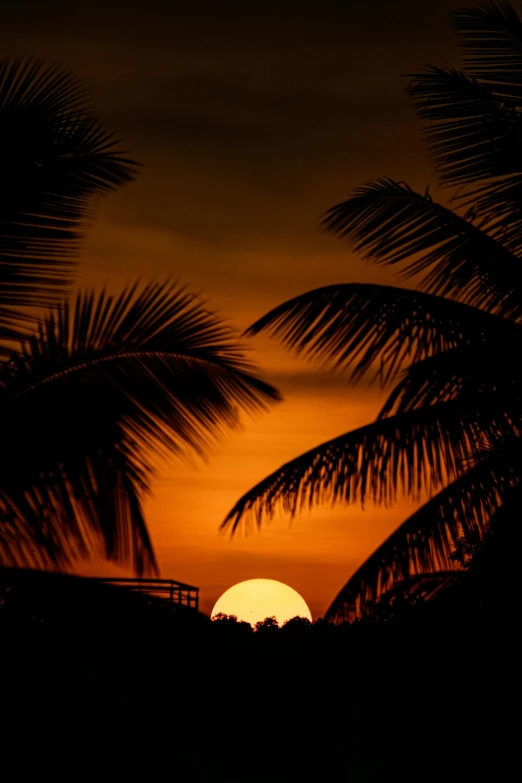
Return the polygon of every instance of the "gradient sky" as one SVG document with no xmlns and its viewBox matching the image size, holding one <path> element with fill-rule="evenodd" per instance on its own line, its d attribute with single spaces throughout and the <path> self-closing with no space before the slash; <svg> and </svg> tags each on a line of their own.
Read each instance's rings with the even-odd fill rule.
<svg viewBox="0 0 522 783">
<path fill-rule="evenodd" d="M 2 0 L 1 54 L 42 56 L 76 72 L 90 90 L 99 114 L 144 166 L 138 181 L 104 201 L 84 247 L 79 278 L 81 284 L 118 287 L 139 275 L 177 278 L 201 294 L 240 330 L 282 300 L 318 286 L 339 282 L 398 282 L 387 272 L 364 264 L 339 241 L 318 232 L 318 215 L 366 181 L 388 175 L 421 190 L 434 181 L 400 74 L 415 72 L 428 64 L 456 65 L 458 61 L 449 21 L 450 10 L 474 3 L 414 0 L 357 0 L 304 2 L 231 0 L 182 3 L 175 0 L 64 2 Z M 268 528 L 232 539 L 218 535 L 218 525 L 241 494 L 282 463 L 322 441 L 372 420 L 380 402 L 375 390 L 354 388 L 297 360 L 269 340 L 257 338 L 248 342 L 252 357 L 284 394 L 285 401 L 216 448 L 208 463 L 192 467 L 174 463 L 162 466 L 145 509 L 163 575 L 200 586 L 202 610 L 210 611 L 216 599 L 235 582 L 261 577 L 284 581 L 303 595 L 315 617 L 323 613 L 349 576 L 413 508 L 406 502 L 392 509 L 322 508 L 294 519 L 278 518 Z M 113 574 L 108 565 L 85 565 L 84 573 Z"/>
</svg>

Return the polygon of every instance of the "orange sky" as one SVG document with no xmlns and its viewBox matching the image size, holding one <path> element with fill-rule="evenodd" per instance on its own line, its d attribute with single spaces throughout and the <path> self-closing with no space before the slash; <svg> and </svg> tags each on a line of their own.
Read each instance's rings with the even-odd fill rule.
<svg viewBox="0 0 522 783">
<path fill-rule="evenodd" d="M 432 181 L 419 132 L 398 75 L 422 68 L 425 64 L 456 65 L 457 59 L 448 21 L 448 11 L 463 4 L 449 1 L 285 2 L 175 2 L 54 2 L 3 0 L 0 39 L 3 55 L 29 54 L 46 57 L 74 70 L 85 82 L 104 121 L 121 136 L 144 168 L 137 182 L 104 202 L 85 244 L 79 281 L 88 284 L 118 286 L 138 276 L 175 277 L 204 294 L 211 304 L 240 329 L 284 299 L 320 285 L 353 281 L 393 282 L 390 274 L 363 264 L 339 242 L 316 231 L 319 213 L 348 195 L 353 187 L 377 176 L 392 176 L 422 190 Z M 229 540 L 218 535 L 218 524 L 241 494 L 281 464 L 316 444 L 369 421 L 380 403 L 373 389 L 353 389 L 297 360 L 268 340 L 258 339 L 249 342 L 255 360 L 283 393 L 286 401 L 217 447 L 208 464 L 192 468 L 174 463 L 161 468 L 146 512 L 163 575 L 201 586 L 201 609 L 209 612 L 218 596 L 235 582 L 260 576 L 285 581 L 303 595 L 315 617 L 322 613 L 353 571 L 411 510 L 407 503 L 393 509 L 323 508 L 295 519 L 291 527 L 283 517 L 258 533 Z M 85 572 L 112 573 L 111 568 L 86 565 Z"/>
</svg>

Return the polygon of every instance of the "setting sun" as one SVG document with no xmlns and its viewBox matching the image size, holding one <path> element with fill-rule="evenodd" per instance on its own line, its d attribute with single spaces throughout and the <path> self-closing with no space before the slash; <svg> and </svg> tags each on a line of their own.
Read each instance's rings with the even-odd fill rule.
<svg viewBox="0 0 522 783">
<path fill-rule="evenodd" d="M 270 616 L 275 616 L 280 625 L 297 615 L 312 620 L 311 612 L 303 598 L 292 588 L 285 584 L 275 580 L 267 579 L 250 579 L 237 584 L 230 588 L 218 599 L 211 613 L 211 618 L 221 613 L 228 615 L 235 615 L 239 620 L 248 622 L 252 625 Z"/>
</svg>

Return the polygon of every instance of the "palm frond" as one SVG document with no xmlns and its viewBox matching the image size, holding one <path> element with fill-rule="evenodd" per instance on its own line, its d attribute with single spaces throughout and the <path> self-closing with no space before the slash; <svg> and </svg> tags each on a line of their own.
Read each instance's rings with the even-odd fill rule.
<svg viewBox="0 0 522 783">
<path fill-rule="evenodd" d="M 513 435 L 513 424 L 493 395 L 477 395 L 475 400 L 451 401 L 381 419 L 317 446 L 279 468 L 243 495 L 230 511 L 220 527 L 234 534 L 242 522 L 248 525 L 254 521 L 258 526 L 271 519 L 278 510 L 293 516 L 299 511 L 327 502 L 334 504 L 372 501 L 380 504 L 391 505 L 400 497 L 408 496 L 418 500 L 424 492 L 429 495 L 460 475 L 482 445 Z"/>
<path fill-rule="evenodd" d="M 489 87 L 454 69 L 431 67 L 421 73 L 413 75 L 408 87 L 408 94 L 412 97 L 419 118 L 427 123 L 425 134 L 442 183 L 455 185 L 474 183 L 481 179 L 512 175 L 522 171 L 522 121 L 514 106 L 498 100 Z"/>
<path fill-rule="evenodd" d="M 460 346 L 483 346 L 486 341 L 502 341 L 510 344 L 518 329 L 517 325 L 466 305 L 434 295 L 409 289 L 371 284 L 340 284 L 319 288 L 293 298 L 274 308 L 248 328 L 246 334 L 252 336 L 265 331 L 276 337 L 290 350 L 338 370 L 351 370 L 350 380 L 356 383 L 373 371 L 372 381 L 378 378 L 382 387 L 393 381 L 406 366 Z"/>
<path fill-rule="evenodd" d="M 22 359 L 6 367 L 4 379 L 0 373 L 0 384 L 6 382 L 12 399 L 29 406 L 44 387 L 51 385 L 55 395 L 58 389 L 72 390 L 80 386 L 102 395 L 107 404 L 112 394 L 116 405 L 132 405 L 132 425 L 139 437 L 150 439 L 158 447 L 162 442 L 169 450 L 188 446 L 202 452 L 225 428 L 237 425 L 239 409 L 255 413 L 280 398 L 275 389 L 257 377 L 234 338 L 234 332 L 199 302 L 195 296 L 174 285 L 152 282 L 140 289 L 138 285 L 130 286 L 115 298 L 103 292 L 79 294 L 72 308 L 67 304 L 51 313 L 41 325 L 39 334 L 28 341 L 24 348 Z"/>
<path fill-rule="evenodd" d="M 454 570 L 459 567 L 452 557 L 462 538 L 483 537 L 498 510 L 520 484 L 519 462 L 520 458 L 520 446 L 513 450 L 511 441 L 509 447 L 501 448 L 486 456 L 425 504 L 406 520 L 364 563 L 341 590 L 327 611 L 326 618 L 332 621 L 352 621 L 363 616 L 369 607 L 390 591 L 418 575 Z"/>
<path fill-rule="evenodd" d="M 512 4 L 503 0 L 494 2 L 485 2 L 478 6 L 453 11 L 453 25 L 458 35 L 460 44 L 464 51 L 465 65 L 476 77 L 493 83 L 495 90 L 509 98 L 522 99 L 522 24 L 515 9 Z"/>
<path fill-rule="evenodd" d="M 25 520 L 21 519 L 15 524 L 12 515 L 0 499 L 1 508 L 0 517 L 0 561 L 3 569 L 10 567 L 50 570 L 57 568 L 58 564 L 55 551 L 52 545 L 44 548 L 38 545 L 34 532 L 27 524 Z"/>
<path fill-rule="evenodd" d="M 427 195 L 420 195 L 404 184 L 388 179 L 380 179 L 356 190 L 352 197 L 328 210 L 323 218 L 323 226 L 328 232 L 348 241 L 353 249 L 367 259 L 380 264 L 391 265 L 402 264 L 402 275 L 407 278 L 424 273 L 419 286 L 425 292 L 448 297 L 517 320 L 522 314 L 522 267 L 518 259 L 505 247 L 486 232 L 450 210 L 436 203 Z"/>
<path fill-rule="evenodd" d="M 467 564 L 466 580 L 463 584 L 467 600 L 474 600 L 482 608 L 491 607 L 496 617 L 501 614 L 517 616 L 516 599 L 519 583 L 519 558 L 521 535 L 520 527 L 517 523 L 519 518 L 522 499 L 522 485 L 519 480 L 490 519 L 487 536 L 480 547 L 475 547 L 472 558 Z"/>
<path fill-rule="evenodd" d="M 513 7 L 508 3 L 484 3 L 480 6 L 454 12 L 454 23 L 464 49 L 467 72 L 432 67 L 414 76 L 409 88 L 420 118 L 427 121 L 426 135 L 442 184 L 459 184 L 469 187 L 454 199 L 457 205 L 468 210 L 483 226 L 487 224 L 489 235 L 498 239 L 515 254 L 522 250 L 522 213 L 520 206 L 522 195 L 522 121 L 520 111 L 522 100 L 522 25 Z"/>
<path fill-rule="evenodd" d="M 477 226 L 486 227 L 490 237 L 499 241 L 513 253 L 519 253 L 522 248 L 522 213 L 520 207 L 522 194 L 522 120 L 517 105 L 497 96 L 491 86 L 453 69 L 432 68 L 413 76 L 408 90 L 414 101 L 419 118 L 427 122 L 425 133 L 433 161 L 443 185 L 461 185 L 465 188 L 454 196 L 454 203 L 471 217 Z"/>
<path fill-rule="evenodd" d="M 503 404 L 506 417 L 522 430 L 522 386 L 517 369 L 513 367 L 512 357 L 520 352 L 522 337 L 522 328 L 517 325 L 518 333 L 512 341 L 497 340 L 493 332 L 490 339 L 468 345 L 456 347 L 413 364 L 408 368 L 389 395 L 379 415 L 385 417 L 450 400 L 476 399 L 478 394 L 495 395 L 498 405 Z"/>
<path fill-rule="evenodd" d="M 0 188 L 0 308 L 47 306 L 56 302 L 64 286 L 70 282 L 71 264 L 78 251 L 89 210 L 94 198 L 121 186 L 134 178 L 136 165 L 120 147 L 118 140 L 104 129 L 91 108 L 83 88 L 76 78 L 66 71 L 38 60 L 0 60 L 0 137 L 2 172 Z"/>
<path fill-rule="evenodd" d="M 257 376 L 235 339 L 233 331 L 189 293 L 173 285 L 149 284 L 143 287 L 131 286 L 114 298 L 103 292 L 79 294 L 72 306 L 57 308 L 41 323 L 40 331 L 26 342 L 20 355 L 2 367 L 0 374 L 0 413 L 4 435 L 2 501 L 12 527 L 22 526 L 45 552 L 54 553 L 59 566 L 102 549 L 107 558 L 132 565 L 138 573 L 155 568 L 155 561 L 140 505 L 150 485 L 155 453 L 205 453 L 214 440 L 240 423 L 240 412 L 256 413 L 280 398 L 276 390 Z"/>
<path fill-rule="evenodd" d="M 491 183 L 479 184 L 472 188 L 459 199 L 463 207 L 469 208 L 482 220 L 487 222 L 489 235 L 501 242 L 503 246 L 518 257 L 522 252 L 522 173 L 506 177 L 501 177 Z M 517 276 L 519 270 L 514 270 L 514 275 Z"/>
<path fill-rule="evenodd" d="M 61 418 L 43 396 L 42 405 L 50 420 L 38 424 L 38 415 L 32 417 L 36 426 L 32 433 L 15 421 L 11 422 L 11 459 L 4 458 L 0 500 L 3 513 L 0 528 L 5 534 L 0 562 L 20 566 L 28 565 L 50 569 L 70 570 L 78 560 L 88 557 L 103 557 L 131 567 L 139 574 L 157 572 L 157 566 L 152 546 L 143 517 L 142 500 L 148 489 L 149 470 L 140 472 L 136 454 L 132 454 L 121 427 L 111 418 L 111 412 L 101 408 L 97 417 L 87 407 L 83 399 L 69 400 L 69 408 L 62 406 Z M 17 426 L 22 442 L 13 442 Z M 81 423 L 75 425 L 74 414 L 81 416 Z M 74 411 L 74 402 L 79 403 L 80 411 Z"/>
</svg>

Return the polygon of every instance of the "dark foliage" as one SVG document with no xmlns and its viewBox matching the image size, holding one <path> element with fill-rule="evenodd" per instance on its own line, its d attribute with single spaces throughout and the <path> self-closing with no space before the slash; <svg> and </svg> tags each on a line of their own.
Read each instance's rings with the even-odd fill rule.
<svg viewBox="0 0 522 783">
<path fill-rule="evenodd" d="M 131 181 L 136 173 L 136 164 L 120 146 L 120 141 L 103 127 L 93 110 L 83 87 L 72 74 L 37 60 L 0 60 L 0 158 L 2 170 L 0 189 L 0 345 L 24 335 L 27 327 L 27 307 L 54 304 L 60 299 L 64 286 L 71 281 L 72 263 L 78 252 L 86 221 L 91 216 L 93 200 Z"/>
</svg>

